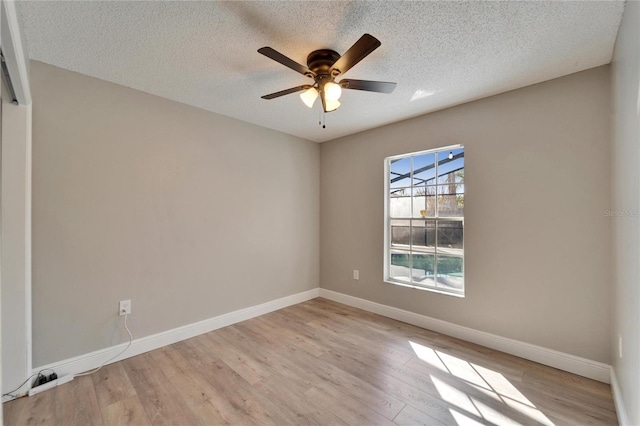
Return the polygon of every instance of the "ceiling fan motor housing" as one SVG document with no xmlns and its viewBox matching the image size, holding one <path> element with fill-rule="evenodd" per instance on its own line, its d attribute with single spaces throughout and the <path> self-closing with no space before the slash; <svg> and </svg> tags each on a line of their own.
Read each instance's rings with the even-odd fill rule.
<svg viewBox="0 0 640 426">
<path fill-rule="evenodd" d="M 312 52 L 308 55 L 307 60 L 307 65 L 309 69 L 318 75 L 330 75 L 331 68 L 336 61 L 340 58 L 340 54 L 332 50 L 326 49 L 321 49 Z"/>
</svg>

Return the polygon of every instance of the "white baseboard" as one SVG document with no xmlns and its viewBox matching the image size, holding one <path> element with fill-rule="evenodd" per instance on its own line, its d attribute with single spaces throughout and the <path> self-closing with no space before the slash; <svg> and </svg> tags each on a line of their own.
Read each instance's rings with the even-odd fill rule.
<svg viewBox="0 0 640 426">
<path fill-rule="evenodd" d="M 620 426 L 631 426 L 622 396 L 622 394 L 617 378 L 614 367 L 612 365 L 610 372 L 610 380 L 613 398 L 617 416 L 618 420 Z"/>
<path fill-rule="evenodd" d="M 387 317 L 484 346 L 582 376 L 607 383 L 611 380 L 610 365 L 531 344 L 458 325 L 445 321 L 408 311 L 351 296 L 325 289 L 320 289 L 320 296 L 325 298 Z"/>
<path fill-rule="evenodd" d="M 152 335 L 133 340 L 131 347 L 124 353 L 109 363 L 115 362 L 206 333 L 224 327 L 315 298 L 319 296 L 319 288 L 317 288 L 253 306 L 235 311 L 205 320 Z M 76 374 L 98 367 L 106 360 L 114 356 L 125 347 L 126 343 L 118 345 L 35 368 L 32 371 L 37 372 L 44 369 L 53 369 L 59 377 Z"/>
<path fill-rule="evenodd" d="M 258 316 L 318 297 L 322 297 L 384 316 L 501 351 L 566 371 L 606 383 L 611 383 L 619 419 L 621 425 L 627 425 L 628 421 L 615 375 L 609 365 L 531 344 L 480 331 L 423 315 L 325 289 L 317 288 L 232 312 L 153 335 L 135 339 L 129 349 L 111 362 L 116 362 L 134 356 Z M 47 368 L 54 369 L 59 377 L 75 374 L 98 367 L 105 360 L 115 355 L 124 348 L 126 343 L 35 368 L 34 372 Z"/>
</svg>

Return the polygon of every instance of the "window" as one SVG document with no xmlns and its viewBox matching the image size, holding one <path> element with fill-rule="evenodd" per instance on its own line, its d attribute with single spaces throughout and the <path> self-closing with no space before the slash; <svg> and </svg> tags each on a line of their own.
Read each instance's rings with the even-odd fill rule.
<svg viewBox="0 0 640 426">
<path fill-rule="evenodd" d="M 461 296 L 464 296 L 464 255 L 463 240 L 464 218 L 464 147 L 458 145 L 439 149 L 385 158 L 386 185 L 385 228 L 385 282 Z"/>
</svg>

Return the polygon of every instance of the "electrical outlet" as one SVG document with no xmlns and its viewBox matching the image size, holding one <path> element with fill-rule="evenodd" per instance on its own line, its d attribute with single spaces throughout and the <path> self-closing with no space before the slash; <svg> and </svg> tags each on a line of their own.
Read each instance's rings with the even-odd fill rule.
<svg viewBox="0 0 640 426">
<path fill-rule="evenodd" d="M 353 270 L 353 280 L 359 280 L 359 270 Z"/>
<path fill-rule="evenodd" d="M 126 314 L 131 314 L 131 300 L 124 300 L 119 302 L 119 315 L 122 316 Z"/>
<path fill-rule="evenodd" d="M 619 358 L 622 358 L 623 356 L 622 342 L 622 338 L 620 334 L 619 337 L 618 345 L 619 353 Z"/>
</svg>

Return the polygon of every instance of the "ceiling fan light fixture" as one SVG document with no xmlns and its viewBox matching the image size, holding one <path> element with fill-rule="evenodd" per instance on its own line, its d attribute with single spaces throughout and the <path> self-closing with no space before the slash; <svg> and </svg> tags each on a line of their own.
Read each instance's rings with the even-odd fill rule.
<svg viewBox="0 0 640 426">
<path fill-rule="evenodd" d="M 332 49 L 321 49 L 311 52 L 307 57 L 306 66 L 297 62 L 268 46 L 257 49 L 259 53 L 313 80 L 313 84 L 307 84 L 294 87 L 265 95 L 260 98 L 270 100 L 294 93 L 302 92 L 300 96 L 305 105 L 312 109 L 316 99 L 320 96 L 324 112 L 331 112 L 339 108 L 341 104 L 338 100 L 341 96 L 343 88 L 347 89 L 383 93 L 392 93 L 397 83 L 379 81 L 348 79 L 341 79 L 339 83 L 335 83 L 335 78 L 343 75 L 380 46 L 381 42 L 369 34 L 365 34 L 342 55 Z"/>
<path fill-rule="evenodd" d="M 324 96 L 326 101 L 338 101 L 338 100 L 341 96 L 342 91 L 340 85 L 339 85 L 334 82 L 329 82 L 324 85 Z"/>
<path fill-rule="evenodd" d="M 311 88 L 307 90 L 300 94 L 300 97 L 305 104 L 306 105 L 310 108 L 312 108 L 315 101 L 318 97 L 318 91 L 313 87 L 311 87 Z"/>
<path fill-rule="evenodd" d="M 337 100 L 330 100 L 325 98 L 325 100 L 326 112 L 330 112 L 335 110 L 342 104 Z"/>
</svg>

